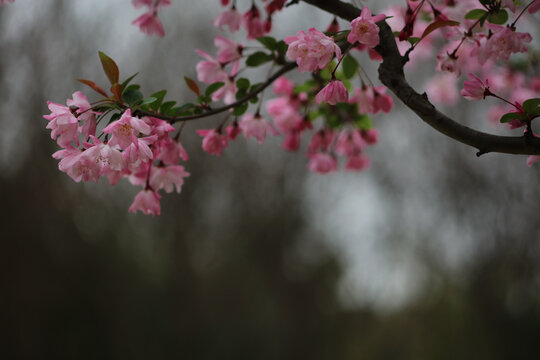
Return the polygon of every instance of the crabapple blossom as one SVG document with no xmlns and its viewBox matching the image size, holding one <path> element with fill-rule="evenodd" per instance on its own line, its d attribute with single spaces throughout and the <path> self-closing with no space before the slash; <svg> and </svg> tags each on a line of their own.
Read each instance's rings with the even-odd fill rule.
<svg viewBox="0 0 540 360">
<path fill-rule="evenodd" d="M 266 133 L 269 131 L 271 132 L 275 132 L 271 127 L 271 125 L 257 113 L 256 115 L 250 114 L 245 114 L 239 122 L 239 126 L 244 135 L 247 139 L 251 137 L 255 137 L 260 145 L 263 143 L 266 137 Z"/>
<path fill-rule="evenodd" d="M 136 211 L 140 211 L 147 215 L 152 214 L 153 216 L 160 215 L 161 211 L 160 200 L 161 196 L 154 190 L 149 188 L 140 191 L 136 196 L 132 204 L 127 211 L 135 213 Z"/>
<path fill-rule="evenodd" d="M 207 129 L 205 130 L 197 130 L 197 134 L 203 137 L 202 147 L 204 151 L 212 155 L 216 155 L 221 156 L 223 149 L 227 146 L 227 142 L 226 137 L 219 132 L 214 129 Z"/>
<path fill-rule="evenodd" d="M 318 152 L 310 156 L 310 159 L 308 165 L 308 169 L 311 171 L 316 172 L 320 174 L 326 174 L 337 170 L 337 162 L 335 158 L 331 155 L 327 153 Z"/>
<path fill-rule="evenodd" d="M 222 29 L 226 26 L 228 27 L 230 32 L 233 33 L 239 30 L 242 17 L 242 15 L 237 11 L 236 7 L 233 6 L 230 10 L 226 10 L 216 17 L 213 21 L 213 25 Z"/>
<path fill-rule="evenodd" d="M 320 90 L 315 99 L 317 104 L 321 104 L 323 102 L 327 103 L 331 105 L 335 105 L 340 102 L 348 102 L 348 91 L 340 80 L 333 80 L 328 84 L 324 88 Z"/>
<path fill-rule="evenodd" d="M 484 98 L 489 94 L 489 82 L 487 78 L 485 84 L 479 77 L 469 72 L 468 76 L 473 79 L 464 82 L 464 87 L 461 91 L 461 95 L 468 100 L 480 100 Z"/>
<path fill-rule="evenodd" d="M 330 62 L 335 55 L 339 60 L 341 57 L 341 48 L 336 44 L 332 38 L 325 35 L 315 28 L 310 28 L 307 35 L 304 31 L 297 32 L 296 36 L 290 36 L 284 39 L 285 43 L 289 45 L 286 55 L 288 58 L 297 62 L 299 71 L 314 71 L 318 69 L 324 69 Z"/>
<path fill-rule="evenodd" d="M 8 3 L 12 3 L 16 0 L 0 0 L 0 6 L 4 5 Z"/>
<path fill-rule="evenodd" d="M 376 23 L 384 19 L 386 15 L 382 14 L 372 16 L 370 11 L 367 6 L 364 6 L 359 17 L 358 17 L 351 22 L 351 30 L 347 38 L 347 41 L 352 44 L 357 42 L 372 48 L 378 45 L 379 41 L 379 28 Z"/>
<path fill-rule="evenodd" d="M 184 167 L 180 165 L 171 165 L 173 166 L 157 167 L 153 167 L 151 172 L 150 181 L 150 185 L 153 189 L 158 190 L 163 189 L 167 193 L 171 193 L 175 187 L 178 194 L 181 192 L 181 188 L 184 182 L 184 178 L 190 176 L 190 173 L 186 172 Z"/>
<path fill-rule="evenodd" d="M 118 145 L 124 150 L 133 144 L 137 147 L 138 141 L 137 136 L 140 134 L 149 135 L 151 131 L 151 127 L 140 118 L 131 116 L 131 110 L 127 109 L 122 115 L 119 120 L 113 122 L 103 129 L 103 133 L 112 134 L 110 141 L 110 145 Z"/>
</svg>

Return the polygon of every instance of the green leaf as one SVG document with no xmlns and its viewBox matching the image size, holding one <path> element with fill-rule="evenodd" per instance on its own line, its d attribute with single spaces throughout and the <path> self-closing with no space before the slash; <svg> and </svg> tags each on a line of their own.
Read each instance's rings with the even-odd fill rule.
<svg viewBox="0 0 540 360">
<path fill-rule="evenodd" d="M 184 79 L 189 89 L 198 96 L 200 96 L 200 91 L 199 87 L 196 82 L 192 79 L 186 76 L 184 76 Z"/>
<path fill-rule="evenodd" d="M 522 114 L 514 112 L 509 112 L 511 113 L 507 113 L 500 118 L 500 122 L 502 123 L 506 123 L 512 121 L 516 119 L 521 119 L 521 116 Z"/>
<path fill-rule="evenodd" d="M 208 97 L 209 97 L 215 92 L 225 85 L 225 83 L 223 82 L 216 82 L 218 83 L 214 83 L 208 86 L 205 92 L 205 96 Z"/>
<path fill-rule="evenodd" d="M 156 101 L 157 99 L 154 97 L 148 97 L 148 98 L 142 101 L 139 105 L 143 105 L 150 104 Z"/>
<path fill-rule="evenodd" d="M 118 67 L 112 58 L 111 58 L 104 53 L 100 51 L 98 52 L 102 65 L 103 69 L 111 84 L 113 84 L 118 83 L 119 79 L 119 71 Z"/>
<path fill-rule="evenodd" d="M 470 11 L 466 14 L 465 15 L 465 19 L 472 20 L 480 19 L 480 18 L 486 14 L 487 14 L 487 11 L 483 9 L 475 9 Z"/>
<path fill-rule="evenodd" d="M 250 67 L 255 67 L 261 65 L 274 59 L 272 55 L 266 53 L 261 51 L 257 52 L 256 52 L 249 56 L 246 60 L 246 65 Z"/>
<path fill-rule="evenodd" d="M 277 41 L 273 37 L 267 36 L 264 36 L 256 38 L 257 41 L 260 42 L 263 46 L 272 51 L 276 49 Z"/>
<path fill-rule="evenodd" d="M 276 52 L 277 51 L 280 56 L 284 56 L 286 53 L 288 49 L 288 45 L 282 40 L 278 42 L 277 43 L 275 47 Z"/>
<path fill-rule="evenodd" d="M 133 106 L 138 104 L 143 98 L 143 94 L 139 91 L 137 87 L 130 85 L 123 94 L 122 96 L 124 100 L 128 105 Z"/>
<path fill-rule="evenodd" d="M 125 89 L 134 77 L 135 78 L 138 74 L 139 73 L 135 73 L 135 74 L 131 76 L 127 79 L 121 84 L 123 90 L 124 89 Z"/>
<path fill-rule="evenodd" d="M 248 108 L 248 104 L 246 103 L 243 104 L 235 108 L 233 112 L 233 115 L 238 116 L 242 115 L 246 112 Z"/>
<path fill-rule="evenodd" d="M 501 25 L 505 24 L 508 20 L 508 14 L 506 10 L 502 9 L 496 13 L 492 14 L 491 14 L 486 18 L 489 23 Z"/>
<path fill-rule="evenodd" d="M 151 108 L 157 110 L 161 105 L 164 99 L 167 92 L 167 90 L 161 90 L 149 96 L 156 99 L 155 101 L 151 103 Z"/>
<path fill-rule="evenodd" d="M 526 112 L 534 115 L 538 115 L 538 113 L 540 110 L 540 98 L 533 98 L 526 100 L 523 104 L 523 108 Z"/>
<path fill-rule="evenodd" d="M 411 37 L 407 38 L 407 41 L 412 45 L 413 45 L 420 41 L 420 38 L 416 37 Z"/>
<path fill-rule="evenodd" d="M 241 78 L 237 80 L 236 85 L 239 90 L 246 90 L 248 89 L 250 85 L 250 81 L 246 78 Z"/>
<path fill-rule="evenodd" d="M 358 68 L 358 63 L 355 58 L 350 55 L 348 55 L 343 58 L 342 65 L 343 75 L 348 79 L 354 77 Z"/>
<path fill-rule="evenodd" d="M 176 103 L 176 101 L 165 101 L 160 107 L 160 112 L 161 114 L 165 114 L 169 112 L 169 111 Z"/>
<path fill-rule="evenodd" d="M 372 128 L 373 126 L 372 122 L 370 117 L 364 114 L 359 114 L 354 121 L 355 125 L 358 129 L 364 130 L 368 130 Z"/>
</svg>

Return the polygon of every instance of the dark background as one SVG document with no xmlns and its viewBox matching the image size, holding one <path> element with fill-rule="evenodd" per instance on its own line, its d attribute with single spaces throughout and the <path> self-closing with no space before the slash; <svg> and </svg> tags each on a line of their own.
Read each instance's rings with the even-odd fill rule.
<svg viewBox="0 0 540 360">
<path fill-rule="evenodd" d="M 146 38 L 128 23 L 137 15 L 127 1 L 110 6 L 107 2 L 19 0 L 0 9 L 0 330 L 0 358 L 5 359 L 504 359 L 532 359 L 540 357 L 540 280 L 538 167 L 526 168 L 524 157 L 490 154 L 476 159 L 473 150 L 434 133 L 404 108 L 375 121 L 381 132 L 381 144 L 370 150 L 374 166 L 363 174 L 308 175 L 304 154 L 286 154 L 275 139 L 261 146 L 239 139 L 228 147 L 221 159 L 203 153 L 193 129 L 213 126 L 219 119 L 188 125 L 181 137 L 192 158 L 185 166 L 191 173 L 180 195 L 170 194 L 162 198 L 162 216 L 154 218 L 126 213 L 137 190 L 124 181 L 112 188 L 105 180 L 97 184 L 77 184 L 57 170 L 57 161 L 49 156 L 58 149 L 45 127 L 46 100 L 61 103 L 80 87 L 74 80 L 82 76 L 105 84 L 105 77 L 100 73 L 97 50 L 103 50 L 118 61 L 123 78 L 140 71 L 138 78 L 148 94 L 166 86 L 173 98 L 188 99 L 181 76 L 194 76 L 194 46 L 212 52 L 211 37 L 218 33 L 207 24 L 220 11 L 217 1 L 207 1 L 188 10 L 181 0 L 163 15 L 167 35 L 164 39 Z M 294 31 L 318 21 L 323 28 L 331 18 L 304 5 L 282 20 Z M 446 111 L 479 129 L 486 126 L 483 113 L 467 104 Z M 300 25 L 290 21 L 297 13 L 309 14 Z"/>
</svg>

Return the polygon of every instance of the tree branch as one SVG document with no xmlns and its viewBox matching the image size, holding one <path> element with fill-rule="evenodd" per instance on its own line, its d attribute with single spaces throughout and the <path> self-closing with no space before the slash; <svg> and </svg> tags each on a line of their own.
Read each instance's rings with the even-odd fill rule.
<svg viewBox="0 0 540 360">
<path fill-rule="evenodd" d="M 172 123 L 198 119 L 214 115 L 232 109 L 245 103 L 252 99 L 270 85 L 278 78 L 289 71 L 297 67 L 296 62 L 288 62 L 258 87 L 244 97 L 231 104 L 199 114 L 180 117 L 168 116 L 142 110 L 137 110 L 137 114 L 158 118 Z"/>
<path fill-rule="evenodd" d="M 428 99 L 426 94 L 418 94 L 406 81 L 403 69 L 406 62 L 405 58 L 400 55 L 393 33 L 386 21 L 377 22 L 380 30 L 380 43 L 375 49 L 382 55 L 383 61 L 379 67 L 379 78 L 403 103 L 417 114 L 422 120 L 435 129 L 445 135 L 462 143 L 469 145 L 478 149 L 478 156 L 490 152 L 495 152 L 513 154 L 519 154 L 540 155 L 540 138 L 529 136 L 514 137 L 493 135 L 478 131 L 462 125 L 438 111 Z M 301 0 L 346 20 L 351 21 L 360 15 L 360 9 L 339 0 Z"/>
</svg>

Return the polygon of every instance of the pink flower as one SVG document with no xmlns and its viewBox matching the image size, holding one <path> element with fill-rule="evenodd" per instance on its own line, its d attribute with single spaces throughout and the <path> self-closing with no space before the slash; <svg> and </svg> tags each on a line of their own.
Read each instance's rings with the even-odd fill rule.
<svg viewBox="0 0 540 360">
<path fill-rule="evenodd" d="M 277 128 L 284 133 L 288 133 L 289 132 L 297 129 L 301 125 L 302 121 L 302 116 L 298 113 L 298 109 L 289 100 L 289 98 L 283 97 L 279 97 L 271 100 L 267 102 L 266 107 L 269 114 L 272 118 Z"/>
<path fill-rule="evenodd" d="M 308 169 L 311 171 L 316 172 L 321 174 L 325 174 L 337 170 L 337 162 L 335 158 L 329 154 L 320 152 L 311 156 L 308 165 Z"/>
<path fill-rule="evenodd" d="M 89 148 L 82 154 L 96 164 L 99 168 L 100 175 L 103 175 L 110 171 L 118 171 L 122 170 L 125 166 L 124 160 L 120 151 L 116 148 L 102 142 L 94 136 L 90 136 L 94 144 L 88 144 Z"/>
<path fill-rule="evenodd" d="M 44 118 L 49 121 L 46 127 L 47 129 L 51 129 L 51 138 L 55 139 L 58 137 L 57 141 L 58 145 L 64 148 L 68 147 L 73 142 L 77 146 L 79 145 L 78 132 L 78 120 L 70 109 L 66 106 L 54 103 L 49 101 L 47 104 L 51 113 L 50 115 L 43 115 Z"/>
<path fill-rule="evenodd" d="M 225 130 L 226 130 L 227 138 L 228 139 L 232 141 L 233 140 L 241 133 L 241 130 L 239 126 L 237 121 L 234 121 L 232 125 L 227 126 Z"/>
<path fill-rule="evenodd" d="M 230 10 L 226 10 L 216 17 L 213 21 L 213 26 L 221 28 L 222 30 L 224 26 L 228 26 L 230 31 L 233 33 L 239 30 L 241 20 L 243 16 L 235 9 L 237 8 L 233 6 Z"/>
<path fill-rule="evenodd" d="M 212 155 L 214 154 L 220 156 L 222 153 L 223 149 L 227 146 L 227 142 L 226 137 L 219 132 L 214 129 L 208 129 L 204 130 L 197 130 L 198 134 L 203 137 L 202 147 L 204 151 Z"/>
<path fill-rule="evenodd" d="M 370 129 L 366 131 L 362 131 L 362 137 L 366 142 L 367 144 L 371 145 L 375 145 L 378 141 L 379 135 L 379 131 L 375 129 Z"/>
<path fill-rule="evenodd" d="M 150 148 L 150 145 L 154 143 L 157 139 L 156 135 L 146 137 L 142 138 L 138 138 L 126 148 L 122 154 L 127 167 L 133 169 L 137 167 L 142 163 L 147 162 L 154 158 L 153 152 Z"/>
<path fill-rule="evenodd" d="M 0 0 L 0 6 L 4 5 L 8 3 L 12 3 L 16 0 Z"/>
<path fill-rule="evenodd" d="M 437 56 L 437 61 L 436 68 L 444 72 L 456 73 L 457 77 L 461 75 L 461 69 L 458 67 L 457 62 L 457 57 L 453 56 L 451 56 L 446 52 L 444 52 L 438 55 Z"/>
<path fill-rule="evenodd" d="M 151 189 L 143 189 L 136 195 L 134 200 L 128 211 L 134 213 L 139 210 L 140 211 L 147 215 L 152 214 L 153 216 L 160 215 L 161 209 L 160 204 L 160 200 L 161 196 L 155 191 Z"/>
<path fill-rule="evenodd" d="M 534 3 L 529 6 L 528 10 L 530 14 L 534 14 L 536 12 L 540 10 L 540 1 L 536 0 Z"/>
<path fill-rule="evenodd" d="M 376 23 L 384 19 L 386 15 L 382 14 L 371 16 L 371 13 L 367 6 L 364 6 L 359 17 L 358 17 L 351 22 L 351 30 L 347 38 L 347 41 L 352 44 L 357 42 L 366 45 L 371 48 L 376 47 L 379 43 L 379 29 Z"/>
<path fill-rule="evenodd" d="M 134 20 L 131 24 L 138 26 L 142 32 L 148 35 L 156 34 L 161 37 L 165 35 L 163 26 L 157 15 L 156 11 L 151 10 L 143 14 Z"/>
<path fill-rule="evenodd" d="M 292 131 L 287 133 L 286 132 L 284 140 L 282 144 L 283 149 L 284 149 L 288 151 L 296 151 L 299 149 L 300 145 L 300 133 L 297 131 Z"/>
<path fill-rule="evenodd" d="M 220 82 L 227 78 L 227 73 L 224 71 L 222 66 L 219 61 L 218 61 L 202 50 L 196 49 L 195 51 L 200 55 L 206 59 L 197 63 L 196 66 L 197 77 L 199 81 L 207 84 L 211 84 L 216 82 Z"/>
<path fill-rule="evenodd" d="M 335 54 L 338 59 L 341 58 L 341 50 L 331 37 L 326 36 L 315 28 L 311 28 L 307 34 L 303 31 L 298 32 L 295 36 L 290 36 L 284 39 L 285 43 L 289 45 L 286 55 L 289 59 L 297 61 L 299 71 L 314 71 L 318 69 L 324 69 L 330 62 Z"/>
<path fill-rule="evenodd" d="M 293 93 L 294 88 L 294 84 L 290 80 L 283 76 L 281 76 L 274 82 L 273 87 L 274 93 L 277 95 L 282 95 L 291 96 Z"/>
<path fill-rule="evenodd" d="M 438 104 L 452 105 L 457 103 L 459 98 L 457 90 L 457 79 L 455 75 L 451 73 L 440 73 L 432 77 L 424 86 L 424 88 L 431 101 Z"/>
<path fill-rule="evenodd" d="M 166 193 L 171 193 L 175 187 L 178 194 L 181 192 L 181 188 L 184 182 L 184 178 L 190 176 L 190 173 L 186 172 L 183 166 L 177 165 L 172 166 L 160 167 L 153 167 L 151 172 L 150 183 L 151 187 L 157 190 L 164 189 Z"/>
<path fill-rule="evenodd" d="M 136 117 L 131 116 L 131 109 L 127 109 L 122 115 L 120 119 L 111 123 L 103 129 L 103 133 L 113 134 L 109 142 L 112 145 L 119 145 L 121 149 L 125 149 L 132 144 L 137 144 L 137 136 L 141 133 L 145 135 L 149 135 L 151 131 L 151 127 L 142 120 Z"/>
<path fill-rule="evenodd" d="M 71 148 L 67 148 L 53 153 L 52 157 L 56 159 L 62 159 L 59 164 L 59 169 L 64 172 L 66 172 L 76 183 L 82 180 L 85 182 L 90 181 L 97 182 L 101 174 L 101 168 L 94 160 L 85 155 L 85 151 L 80 151 L 79 149 Z"/>
<path fill-rule="evenodd" d="M 362 137 L 359 130 L 350 131 L 348 130 L 344 130 L 340 132 L 337 138 L 335 149 L 335 151 L 338 155 L 353 156 L 359 153 L 361 153 L 366 146 L 366 143 Z"/>
<path fill-rule="evenodd" d="M 372 87 L 364 86 L 360 89 L 356 88 L 354 92 L 354 96 L 349 99 L 349 103 L 356 103 L 358 106 L 358 112 L 362 114 L 363 113 L 374 113 L 374 100 L 375 96 Z"/>
<path fill-rule="evenodd" d="M 461 91 L 461 95 L 468 100 L 480 100 L 485 98 L 489 93 L 489 83 L 487 78 L 485 84 L 480 78 L 470 72 L 468 75 L 473 80 L 465 81 L 464 83 L 464 87 Z"/>
<path fill-rule="evenodd" d="M 353 156 L 348 157 L 345 167 L 347 170 L 360 171 L 365 169 L 369 167 L 370 165 L 370 160 L 366 155 L 362 154 L 358 154 Z"/>
<path fill-rule="evenodd" d="M 504 26 L 487 23 L 487 27 L 492 31 L 492 35 L 479 47 L 473 52 L 478 58 L 479 63 L 483 65 L 488 59 L 499 59 L 507 61 L 512 53 L 526 52 L 527 50 L 525 43 L 531 42 L 532 38 L 530 34 L 518 32 L 508 26 Z"/>
<path fill-rule="evenodd" d="M 241 22 L 242 26 L 246 29 L 248 33 L 247 38 L 250 39 L 255 39 L 264 35 L 265 31 L 265 22 L 261 19 L 259 10 L 254 4 L 242 17 Z"/>
<path fill-rule="evenodd" d="M 68 99 L 67 104 L 70 108 L 72 112 L 76 114 L 77 120 L 83 123 L 79 130 L 83 135 L 85 139 L 91 135 L 95 135 L 97 125 L 96 121 L 96 117 L 99 113 L 95 112 L 91 110 L 91 106 L 88 101 L 86 96 L 79 91 L 72 94 L 73 99 Z"/>
<path fill-rule="evenodd" d="M 322 129 L 314 133 L 308 146 L 308 155 L 310 156 L 318 152 L 322 151 L 326 152 L 329 151 L 334 139 L 334 132 L 329 129 Z"/>
<path fill-rule="evenodd" d="M 393 107 L 393 100 L 391 96 L 385 93 L 387 89 L 383 86 L 376 86 L 374 89 L 374 114 L 379 113 L 377 112 L 382 111 L 386 113 L 390 112 Z"/>
<path fill-rule="evenodd" d="M 255 115 L 251 114 L 245 114 L 239 122 L 239 126 L 243 133 L 246 139 L 251 137 L 255 137 L 260 145 L 265 141 L 267 131 L 273 132 L 269 123 L 258 114 Z"/>
<path fill-rule="evenodd" d="M 185 149 L 180 142 L 167 137 L 157 143 L 157 152 L 156 159 L 161 160 L 164 164 L 169 165 L 174 165 L 178 163 L 181 159 L 185 161 L 189 160 L 188 154 Z"/>
<path fill-rule="evenodd" d="M 331 105 L 335 105 L 340 102 L 348 102 L 348 91 L 340 80 L 333 80 L 328 84 L 321 90 L 320 90 L 315 99 L 317 104 L 321 104 L 323 101 Z"/>
<path fill-rule="evenodd" d="M 286 0 L 273 0 L 267 5 L 266 5 L 265 9 L 268 15 L 270 16 L 275 12 L 281 10 L 285 4 Z"/>
<path fill-rule="evenodd" d="M 237 43 L 225 37 L 221 36 L 216 36 L 214 39 L 214 44 L 218 49 L 217 59 L 221 64 L 225 64 L 234 61 L 238 61 L 242 56 L 243 46 L 241 43 Z"/>
</svg>

